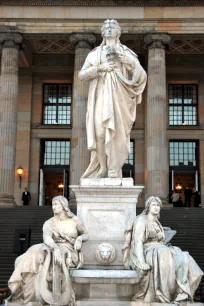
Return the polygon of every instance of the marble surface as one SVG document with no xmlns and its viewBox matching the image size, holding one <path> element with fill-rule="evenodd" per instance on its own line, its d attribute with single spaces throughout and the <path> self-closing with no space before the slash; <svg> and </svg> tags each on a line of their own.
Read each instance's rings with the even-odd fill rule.
<svg viewBox="0 0 204 306">
<path fill-rule="evenodd" d="M 80 185 L 83 186 L 123 186 L 130 187 L 134 185 L 133 179 L 131 178 L 82 178 L 80 181 Z"/>
<path fill-rule="evenodd" d="M 146 73 L 140 64 L 137 55 L 126 46 L 121 44 L 120 40 L 121 30 L 119 23 L 111 18 L 104 21 L 101 29 L 101 33 L 103 40 L 100 46 L 96 48 L 89 53 L 81 70 L 78 75 L 80 80 L 85 81 L 90 81 L 88 99 L 86 120 L 87 138 L 87 146 L 91 153 L 91 159 L 89 165 L 82 178 L 96 177 L 94 178 L 117 178 L 121 177 L 121 170 L 130 152 L 130 131 L 136 119 L 136 106 L 142 102 L 142 94 L 145 88 L 147 77 Z"/>
<path fill-rule="evenodd" d="M 10 301 L 14 303 L 19 303 L 26 304 L 34 300 L 40 304 L 65 305 L 73 305 L 75 297 L 72 287 L 72 282 L 70 273 L 70 269 L 77 269 L 82 267 L 83 263 L 82 242 L 88 240 L 88 234 L 81 220 L 71 212 L 68 206 L 68 200 L 62 196 L 55 196 L 52 201 L 52 207 L 54 216 L 46 221 L 43 226 L 43 243 L 31 246 L 24 254 L 18 257 L 15 262 L 15 269 L 8 282 L 8 286 L 11 291 Z"/>
<path fill-rule="evenodd" d="M 126 240 L 123 248 L 124 258 L 124 265 L 126 269 L 132 269 L 137 271 L 140 276 L 139 285 L 139 289 L 131 299 L 135 301 L 140 300 L 144 303 L 151 303 L 159 301 L 161 303 L 165 301 L 170 304 L 173 303 L 185 303 L 193 300 L 195 292 L 198 287 L 203 275 L 203 272 L 188 252 L 184 251 L 177 247 L 171 245 L 169 242 L 176 233 L 169 228 L 164 229 L 159 221 L 161 206 L 162 208 L 162 202 L 159 197 L 151 196 L 146 199 L 145 208 L 141 214 L 137 216 L 132 224 L 129 224 L 125 232 Z"/>
<path fill-rule="evenodd" d="M 75 195 L 77 204 L 77 214 L 83 222 L 89 234 L 89 240 L 83 247 L 85 268 L 90 268 L 95 269 L 102 264 L 98 262 L 95 255 L 98 245 L 102 243 L 110 243 L 115 249 L 116 255 L 114 260 L 110 264 L 111 267 L 123 268 L 122 249 L 124 242 L 124 233 L 128 223 L 136 217 L 136 206 L 138 198 L 144 187 L 145 186 L 107 186 L 98 184 L 90 186 L 91 185 L 69 186 Z M 104 179 L 97 179 L 97 181 L 104 183 Z M 111 179 L 116 181 L 119 179 Z M 92 179 L 88 179 L 90 182 Z"/>
</svg>

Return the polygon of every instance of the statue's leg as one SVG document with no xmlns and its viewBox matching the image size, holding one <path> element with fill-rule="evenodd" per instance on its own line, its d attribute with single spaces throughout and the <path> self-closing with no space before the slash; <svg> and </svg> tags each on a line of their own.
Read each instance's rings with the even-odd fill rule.
<svg viewBox="0 0 204 306">
<path fill-rule="evenodd" d="M 105 145 L 105 138 L 103 137 L 97 137 L 96 148 L 97 157 L 99 161 L 100 165 L 100 169 L 97 175 L 97 177 L 102 178 L 107 176 L 107 167 L 106 162 Z"/>
<path fill-rule="evenodd" d="M 96 152 L 98 160 L 100 164 L 100 169 L 97 175 L 97 177 L 101 177 L 102 178 L 107 176 L 107 160 L 105 150 L 105 129 L 102 124 L 102 111 L 100 106 L 99 103 L 96 103 L 95 116 L 95 125 L 96 143 Z"/>
</svg>

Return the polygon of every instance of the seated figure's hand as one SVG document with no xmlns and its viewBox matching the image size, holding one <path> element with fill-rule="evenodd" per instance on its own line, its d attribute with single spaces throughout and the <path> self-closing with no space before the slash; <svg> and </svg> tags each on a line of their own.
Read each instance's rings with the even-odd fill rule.
<svg viewBox="0 0 204 306">
<path fill-rule="evenodd" d="M 150 270 L 151 268 L 149 264 L 145 263 L 141 264 L 140 263 L 140 267 L 141 269 L 147 271 L 145 270 Z"/>
<path fill-rule="evenodd" d="M 76 251 L 77 251 L 81 250 L 82 244 L 82 237 L 80 236 L 78 236 L 75 242 L 75 243 L 74 247 Z"/>
<path fill-rule="evenodd" d="M 105 63 L 98 65 L 98 71 L 101 72 L 109 72 L 118 67 L 112 62 L 105 62 Z"/>
<path fill-rule="evenodd" d="M 62 263 L 62 253 L 60 249 L 58 248 L 56 249 L 54 249 L 54 263 L 57 264 L 61 265 Z"/>
</svg>

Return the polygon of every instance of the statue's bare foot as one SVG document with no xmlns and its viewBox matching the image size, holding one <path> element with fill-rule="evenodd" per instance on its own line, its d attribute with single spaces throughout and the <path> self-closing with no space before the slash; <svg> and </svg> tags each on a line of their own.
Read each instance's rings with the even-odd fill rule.
<svg viewBox="0 0 204 306">
<path fill-rule="evenodd" d="M 98 173 L 96 177 L 99 178 L 105 178 L 107 175 L 107 169 L 105 168 L 101 168 Z"/>
<path fill-rule="evenodd" d="M 118 174 L 116 173 L 117 172 L 112 169 L 109 169 L 108 172 L 108 177 L 111 178 L 118 178 Z"/>
</svg>

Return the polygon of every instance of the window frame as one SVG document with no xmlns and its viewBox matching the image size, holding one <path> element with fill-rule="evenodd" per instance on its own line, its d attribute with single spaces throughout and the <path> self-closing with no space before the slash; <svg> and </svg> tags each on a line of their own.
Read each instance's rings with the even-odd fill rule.
<svg viewBox="0 0 204 306">
<path fill-rule="evenodd" d="M 72 110 L 73 92 L 73 84 L 69 82 L 70 83 L 58 82 L 44 82 L 43 85 L 42 105 L 42 125 L 45 126 L 66 126 L 71 127 L 72 125 Z M 61 106 L 70 106 L 70 123 L 65 123 L 61 124 L 57 122 L 58 123 L 45 123 L 45 106 L 49 106 L 51 105 L 50 103 L 46 103 L 44 102 L 45 92 L 45 86 L 48 85 L 56 85 L 57 87 L 57 101 L 59 98 L 59 91 L 60 85 L 66 85 L 71 87 L 71 102 L 69 103 L 57 103 L 52 105 L 55 106 L 56 104 L 56 119 L 58 119 L 58 107 Z"/>
<path fill-rule="evenodd" d="M 40 167 L 41 169 L 52 168 L 57 168 L 68 169 L 68 171 L 70 167 L 71 151 L 71 140 L 69 138 L 63 139 L 55 138 L 49 139 L 45 138 L 47 139 L 41 139 L 41 146 L 40 155 Z M 69 163 L 68 165 L 64 164 L 64 165 L 59 164 L 51 165 L 44 164 L 45 147 L 45 142 L 48 141 L 64 141 L 64 142 L 68 141 L 70 145 L 69 146 Z"/>
<path fill-rule="evenodd" d="M 170 139 L 169 141 L 168 148 L 168 152 L 169 170 L 187 170 L 191 171 L 192 170 L 199 170 L 200 165 L 199 164 L 199 140 L 195 139 L 187 139 L 189 140 L 183 139 Z M 190 143 L 192 143 L 194 142 L 196 146 L 195 147 L 196 151 L 195 154 L 196 166 L 188 166 L 184 165 L 172 166 L 170 164 L 170 143 L 172 142 Z"/>
<path fill-rule="evenodd" d="M 193 82 L 192 83 L 188 82 L 190 83 L 182 82 L 184 83 L 178 82 L 180 83 L 174 82 L 169 82 L 168 85 L 168 123 L 169 127 L 192 127 L 190 128 L 199 126 L 198 107 L 199 102 L 198 91 L 198 84 Z M 182 88 L 182 103 L 176 103 L 178 104 L 171 103 L 170 105 L 169 101 L 170 99 L 169 90 L 170 86 L 181 86 Z M 186 104 L 184 102 L 184 86 L 188 85 L 186 86 L 191 85 L 196 87 L 196 103 Z M 170 124 L 170 107 L 177 107 L 175 106 L 183 108 L 182 109 L 182 124 Z M 185 124 L 184 117 L 184 107 L 188 107 L 186 106 L 195 107 L 196 109 L 196 124 Z"/>
<path fill-rule="evenodd" d="M 129 171 L 127 170 L 132 171 L 132 176 L 131 176 L 134 180 L 135 178 L 135 139 L 130 139 L 130 144 L 132 141 L 133 145 L 133 165 L 132 165 L 129 163 L 124 163 L 123 167 L 122 168 L 122 173 L 124 169 L 126 171 Z M 130 159 L 129 158 L 129 154 L 128 157 L 126 160 Z M 130 153 L 131 155 L 131 152 Z"/>
</svg>

